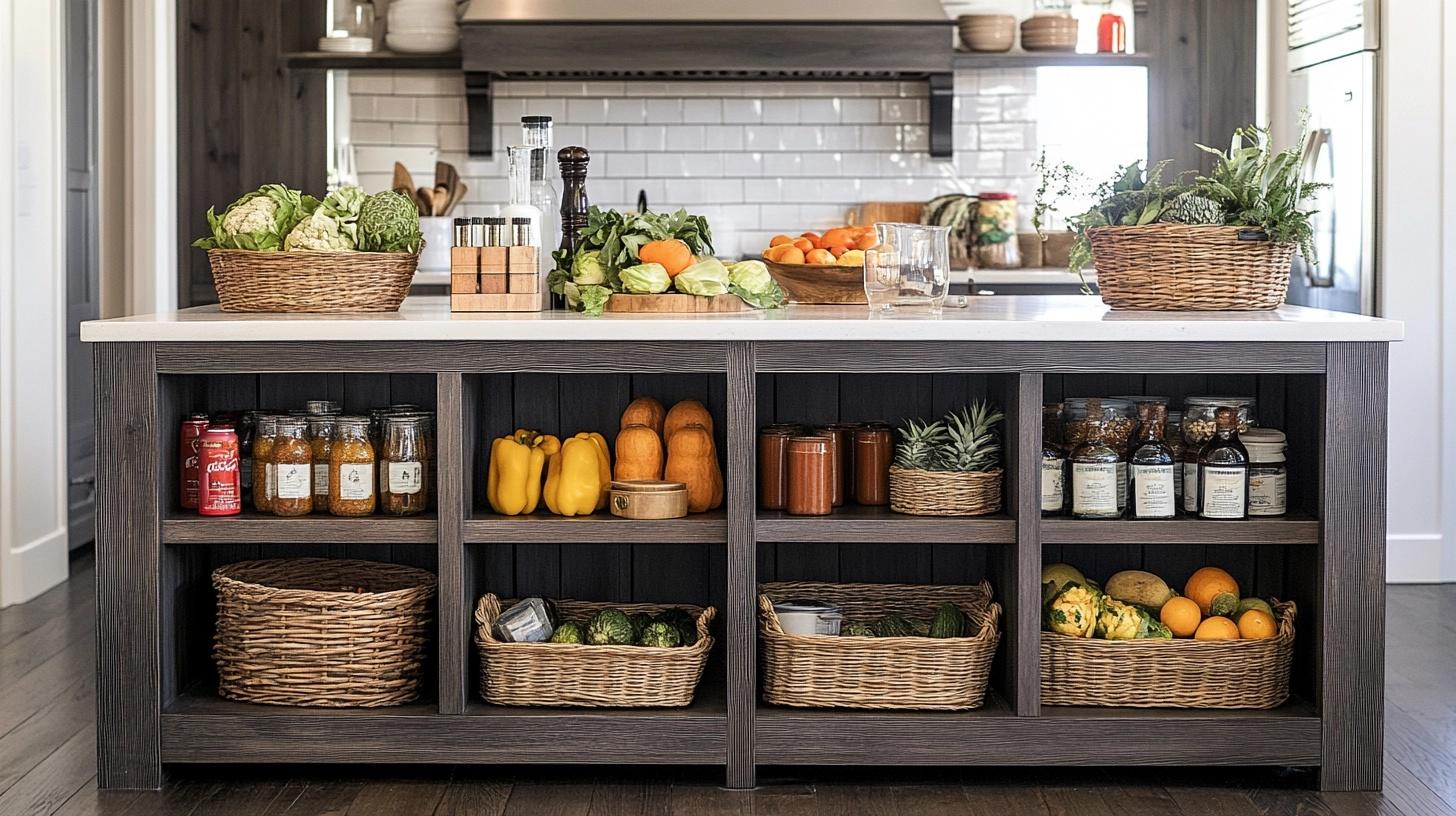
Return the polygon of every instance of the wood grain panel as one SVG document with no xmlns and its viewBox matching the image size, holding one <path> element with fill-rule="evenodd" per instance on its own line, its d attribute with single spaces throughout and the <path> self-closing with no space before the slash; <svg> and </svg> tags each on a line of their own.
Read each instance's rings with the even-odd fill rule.
<svg viewBox="0 0 1456 816">
<path fill-rule="evenodd" d="M 759 510 L 756 522 L 756 535 L 760 542 L 874 543 L 897 549 L 905 545 L 933 543 L 956 544 L 976 543 L 995 544 L 1013 543 L 1016 537 L 1015 522 L 1004 513 L 983 517 L 945 517 L 911 516 L 894 513 L 887 508 L 847 504 L 828 516 L 820 517 L 793 516 L 781 511 Z"/>
<path fill-rule="evenodd" d="M 377 372 L 433 374 L 439 372 L 488 373 L 555 373 L 598 374 L 605 373 L 722 372 L 725 368 L 727 343 L 611 342 L 585 344 L 572 342 L 480 341 L 384 342 L 344 341 L 313 341 L 305 343 L 265 342 L 235 343 L 183 342 L 157 344 L 158 371 L 169 373 Z M 591 354 L 582 353 L 585 345 L 590 345 Z"/>
<path fill-rule="evenodd" d="M 1325 361 L 1322 343 L 1213 343 L 1105 342 L 1101 343 L 949 342 L 861 342 L 852 344 L 811 341 L 755 343 L 760 372 L 812 372 L 827 371 L 947 373 L 957 372 L 1136 373 L 1246 372 L 1255 373 L 1323 372 Z"/>
<path fill-rule="evenodd" d="M 464 471 L 464 391 L 461 375 L 454 373 L 438 374 L 434 403 L 437 409 L 436 436 L 436 484 L 439 513 L 437 548 L 438 670 L 438 706 L 441 714 L 458 714 L 464 711 L 471 683 L 468 674 L 471 621 L 475 600 L 467 595 L 465 552 L 462 520 L 469 511 L 461 477 Z"/>
<path fill-rule="evenodd" d="M 1015 516 L 1016 541 L 1014 553 L 996 591 L 1004 607 L 1005 656 L 1003 686 L 1016 713 L 1022 716 L 1035 716 L 1039 710 L 1039 679 L 1041 539 L 1041 453 L 1042 385 L 1040 375 L 1024 373 L 1014 378 L 1005 407 L 1007 422 L 1005 459 L 1008 469 L 1006 505 Z"/>
<path fill-rule="evenodd" d="M 437 523 L 434 513 L 408 517 L 373 516 L 362 518 L 340 518 L 322 515 L 286 519 L 249 510 L 241 515 L 222 517 L 184 516 L 167 517 L 161 524 L 163 543 L 181 545 L 205 545 L 222 543 L 243 544 L 297 544 L 304 543 L 363 544 L 435 544 Z"/>
<path fill-rule="evenodd" d="M 1320 523 L 1312 518 L 1297 516 L 1275 519 L 1252 519 L 1241 521 L 1210 521 L 1184 516 L 1170 520 L 1082 520 L 1067 518 L 1048 518 L 1042 522 L 1042 540 L 1049 544 L 1114 544 L 1171 545 L 1188 544 L 1223 545 L 1281 545 L 1318 543 L 1320 539 Z"/>
<path fill-rule="evenodd" d="M 729 529 L 727 548 L 727 610 L 724 624 L 727 674 L 727 787 L 732 788 L 753 788 L 756 782 L 756 742 L 754 712 L 757 695 L 756 656 L 756 599 L 757 595 L 755 517 L 757 503 L 756 430 L 755 414 L 757 405 L 754 345 L 736 342 L 729 349 L 727 380 L 727 506 Z"/>
</svg>

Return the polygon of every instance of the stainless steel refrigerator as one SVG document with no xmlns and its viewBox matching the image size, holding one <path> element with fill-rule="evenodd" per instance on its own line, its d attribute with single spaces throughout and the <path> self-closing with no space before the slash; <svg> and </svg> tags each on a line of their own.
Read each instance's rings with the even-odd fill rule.
<svg viewBox="0 0 1456 816">
<path fill-rule="evenodd" d="M 1294 121 L 1307 110 L 1310 129 L 1303 153 L 1307 178 L 1331 185 L 1319 193 L 1314 205 L 1319 211 L 1314 222 L 1318 264 L 1296 256 L 1287 300 L 1292 303 L 1354 313 L 1376 314 L 1379 307 L 1377 292 L 1378 93 L 1379 49 L 1379 0 L 1289 0 L 1289 117 Z"/>
</svg>

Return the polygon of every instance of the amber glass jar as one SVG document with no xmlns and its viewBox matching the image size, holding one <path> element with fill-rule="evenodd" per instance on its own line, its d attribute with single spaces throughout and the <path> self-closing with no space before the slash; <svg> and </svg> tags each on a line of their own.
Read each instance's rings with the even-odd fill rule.
<svg viewBox="0 0 1456 816">
<path fill-rule="evenodd" d="M 893 454 L 893 437 L 891 429 L 869 425 L 854 432 L 854 459 L 855 484 L 854 499 L 861 505 L 880 506 L 889 504 L 889 469 Z"/>
<path fill-rule="evenodd" d="M 853 438 L 853 430 L 843 425 L 829 425 L 817 431 L 817 435 L 824 436 L 830 440 L 830 454 L 832 466 L 832 478 L 831 489 L 833 506 L 842 506 L 846 500 L 848 491 L 846 489 L 851 466 Z"/>
<path fill-rule="evenodd" d="M 382 447 L 379 452 L 379 503 L 382 514 L 396 516 L 416 515 L 425 511 L 429 503 L 428 468 L 429 456 L 426 433 L 426 417 L 417 415 L 385 416 Z"/>
<path fill-rule="evenodd" d="M 337 421 L 335 436 L 331 449 L 329 483 L 330 489 L 329 510 L 335 516 L 366 516 L 373 513 L 376 505 L 375 476 L 375 450 L 368 437 L 370 422 L 369 418 L 356 416 L 341 416 Z"/>
<path fill-rule="evenodd" d="M 337 417 L 332 415 L 311 415 L 308 420 L 308 439 L 312 454 L 312 511 L 316 513 L 328 513 L 329 497 L 329 485 L 330 455 Z"/>
<path fill-rule="evenodd" d="M 251 475 L 253 506 L 260 512 L 272 513 L 274 489 L 276 474 L 271 458 L 277 430 L 278 416 L 269 414 L 257 416 L 251 451 L 253 460 Z"/>
<path fill-rule="evenodd" d="M 783 510 L 787 502 L 788 481 L 787 472 L 788 463 L 787 454 L 789 441 L 794 434 L 790 430 L 769 426 L 760 431 L 758 443 L 758 483 L 760 504 L 763 509 L 774 510 Z"/>
<path fill-rule="evenodd" d="M 304 419 L 290 417 L 279 419 L 270 459 L 275 471 L 275 492 L 272 502 L 272 511 L 275 515 L 289 517 L 306 515 L 312 511 L 312 448 L 306 437 L 307 423 Z"/>
<path fill-rule="evenodd" d="M 790 515 L 828 515 L 832 510 L 832 494 L 833 464 L 830 438 L 826 436 L 797 436 L 788 439 L 787 452 L 788 487 L 786 509 Z"/>
</svg>

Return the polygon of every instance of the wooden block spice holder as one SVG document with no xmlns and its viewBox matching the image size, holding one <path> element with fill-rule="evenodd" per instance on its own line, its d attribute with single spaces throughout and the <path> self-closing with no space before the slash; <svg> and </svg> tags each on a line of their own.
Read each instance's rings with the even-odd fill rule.
<svg viewBox="0 0 1456 816">
<path fill-rule="evenodd" d="M 542 284 L 539 272 L 537 247 L 517 246 L 451 247 L 451 310 L 462 312 L 533 312 L 545 310 L 549 304 L 549 293 Z"/>
</svg>

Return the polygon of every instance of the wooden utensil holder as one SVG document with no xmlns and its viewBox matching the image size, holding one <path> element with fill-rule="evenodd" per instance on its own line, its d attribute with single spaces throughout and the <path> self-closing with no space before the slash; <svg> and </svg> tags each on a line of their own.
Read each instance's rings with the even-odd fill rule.
<svg viewBox="0 0 1456 816">
<path fill-rule="evenodd" d="M 538 249 L 532 246 L 511 246 L 507 247 L 453 247 L 451 251 L 451 310 L 465 312 L 529 312 L 546 310 L 549 304 L 549 293 L 542 284 L 538 266 Z"/>
</svg>

